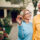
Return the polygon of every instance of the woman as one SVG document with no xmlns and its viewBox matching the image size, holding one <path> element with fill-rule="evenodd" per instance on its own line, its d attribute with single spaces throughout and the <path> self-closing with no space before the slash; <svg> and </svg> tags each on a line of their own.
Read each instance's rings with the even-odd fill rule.
<svg viewBox="0 0 40 40">
<path fill-rule="evenodd" d="M 19 15 L 18 14 L 16 21 L 17 19 L 18 25 L 18 40 L 32 40 L 33 29 L 32 28 L 32 23 L 30 22 L 29 21 L 31 17 L 31 12 L 28 10 L 24 10 L 24 12 L 23 16 Z"/>
</svg>

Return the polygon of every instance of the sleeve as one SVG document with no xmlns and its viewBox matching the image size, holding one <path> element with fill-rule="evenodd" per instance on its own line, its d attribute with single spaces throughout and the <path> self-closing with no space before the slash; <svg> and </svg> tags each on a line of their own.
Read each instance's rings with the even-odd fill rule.
<svg viewBox="0 0 40 40">
<path fill-rule="evenodd" d="M 23 29 L 22 31 L 23 26 L 22 25 L 18 25 L 18 37 L 22 39 L 24 38 Z"/>
<path fill-rule="evenodd" d="M 36 39 L 35 38 L 36 27 L 35 24 L 35 19 L 33 17 L 33 36 L 32 40 Z"/>
</svg>

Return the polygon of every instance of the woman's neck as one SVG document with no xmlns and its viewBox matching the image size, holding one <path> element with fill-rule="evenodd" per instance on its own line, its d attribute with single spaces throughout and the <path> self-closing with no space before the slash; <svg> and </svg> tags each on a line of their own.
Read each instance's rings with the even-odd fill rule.
<svg viewBox="0 0 40 40">
<path fill-rule="evenodd" d="M 29 23 L 29 20 L 25 20 L 26 23 Z"/>
</svg>

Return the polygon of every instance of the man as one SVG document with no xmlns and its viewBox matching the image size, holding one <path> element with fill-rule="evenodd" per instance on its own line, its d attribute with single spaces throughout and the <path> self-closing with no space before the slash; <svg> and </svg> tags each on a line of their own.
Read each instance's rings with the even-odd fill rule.
<svg viewBox="0 0 40 40">
<path fill-rule="evenodd" d="M 36 16 L 34 16 L 33 21 L 33 40 L 40 40 L 40 3 L 38 3 L 37 7 L 38 5 L 38 11 Z"/>
</svg>

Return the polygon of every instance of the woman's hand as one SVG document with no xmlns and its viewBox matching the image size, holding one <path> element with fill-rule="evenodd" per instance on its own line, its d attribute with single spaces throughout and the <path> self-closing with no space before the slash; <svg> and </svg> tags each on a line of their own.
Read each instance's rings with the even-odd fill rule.
<svg viewBox="0 0 40 40">
<path fill-rule="evenodd" d="M 16 19 L 17 22 L 20 26 L 22 21 L 22 16 L 20 15 L 18 15 Z"/>
</svg>

